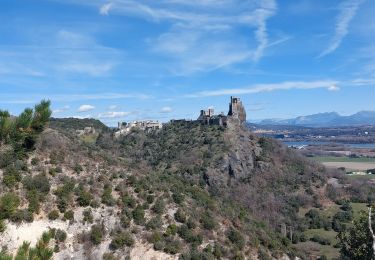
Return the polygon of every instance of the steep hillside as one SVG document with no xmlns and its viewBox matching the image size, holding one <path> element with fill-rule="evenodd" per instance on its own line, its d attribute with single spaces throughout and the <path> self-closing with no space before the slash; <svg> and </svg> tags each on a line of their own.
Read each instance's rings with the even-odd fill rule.
<svg viewBox="0 0 375 260">
<path fill-rule="evenodd" d="M 298 256 L 305 257 L 304 252 L 296 249 L 293 244 L 299 242 L 302 233 L 306 228 L 306 218 L 298 214 L 301 208 L 319 207 L 331 201 L 325 195 L 327 173 L 322 166 L 309 161 L 272 139 L 258 138 L 245 128 L 231 124 L 226 128 L 202 125 L 195 122 L 176 122 L 165 125 L 162 130 L 150 133 L 135 131 L 116 140 L 109 129 L 102 128 L 89 138 L 75 131 L 88 126 L 93 126 L 92 121 L 64 120 L 52 123 L 37 139 L 36 150 L 28 152 L 26 157 L 6 161 L 0 171 L 1 187 L 0 209 L 2 213 L 0 245 L 13 255 L 24 240 L 31 241 L 31 252 L 51 252 L 56 259 L 64 259 L 70 257 L 100 259 L 178 259 L 266 259 Z M 14 181 L 9 185 L 7 176 L 15 176 Z"/>
</svg>

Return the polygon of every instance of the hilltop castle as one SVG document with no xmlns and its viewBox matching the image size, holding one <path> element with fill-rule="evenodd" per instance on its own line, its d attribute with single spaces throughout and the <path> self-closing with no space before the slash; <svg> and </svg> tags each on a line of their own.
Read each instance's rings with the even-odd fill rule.
<svg viewBox="0 0 375 260">
<path fill-rule="evenodd" d="M 246 121 L 246 112 L 244 107 L 241 102 L 240 98 L 235 97 L 231 97 L 231 100 L 229 104 L 229 109 L 228 114 L 226 117 L 223 112 L 221 114 L 217 115 L 214 114 L 214 109 L 210 108 L 207 110 L 202 110 L 200 111 L 200 115 L 197 120 L 203 123 L 203 124 L 214 125 L 227 126 L 229 120 L 236 123 L 241 124 Z"/>
</svg>

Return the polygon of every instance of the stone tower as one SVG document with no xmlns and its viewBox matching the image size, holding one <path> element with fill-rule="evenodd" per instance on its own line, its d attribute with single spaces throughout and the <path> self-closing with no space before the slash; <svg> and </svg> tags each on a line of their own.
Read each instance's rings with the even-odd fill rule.
<svg viewBox="0 0 375 260">
<path fill-rule="evenodd" d="M 228 116 L 233 117 L 231 118 L 237 119 L 239 120 L 241 124 L 246 121 L 246 112 L 242 103 L 240 99 L 241 98 L 233 97 L 231 95 L 231 101 L 229 104 L 229 109 Z"/>
</svg>

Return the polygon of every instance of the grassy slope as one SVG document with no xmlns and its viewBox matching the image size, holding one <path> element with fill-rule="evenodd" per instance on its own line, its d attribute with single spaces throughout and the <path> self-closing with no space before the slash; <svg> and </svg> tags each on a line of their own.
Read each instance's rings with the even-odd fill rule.
<svg viewBox="0 0 375 260">
<path fill-rule="evenodd" d="M 315 242 L 310 241 L 298 243 L 297 247 L 303 250 L 306 250 L 312 254 L 323 255 L 327 256 L 329 260 L 330 259 L 339 257 L 339 250 L 333 247 L 338 241 L 336 237 L 338 233 L 333 230 L 326 230 L 322 228 L 318 229 L 309 229 L 304 232 L 308 240 L 315 235 L 328 239 L 331 243 L 331 245 L 321 245 Z M 341 211 L 339 205 L 335 204 L 331 206 L 322 210 L 320 210 L 321 214 L 325 216 L 330 219 L 338 212 Z M 350 203 L 352 207 L 354 219 L 358 218 L 361 211 L 367 211 L 367 203 Z M 300 209 L 299 213 L 302 217 L 306 213 L 312 208 L 307 209 Z M 352 225 L 351 223 L 347 223 L 348 227 Z"/>
</svg>

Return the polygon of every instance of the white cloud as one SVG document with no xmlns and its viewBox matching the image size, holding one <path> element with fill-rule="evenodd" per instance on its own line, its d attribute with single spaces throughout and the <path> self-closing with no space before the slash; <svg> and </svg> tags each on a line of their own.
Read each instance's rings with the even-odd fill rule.
<svg viewBox="0 0 375 260">
<path fill-rule="evenodd" d="M 116 118 L 123 117 L 127 116 L 131 114 L 131 112 L 115 111 L 112 111 L 108 112 L 100 113 L 98 116 L 98 118 Z"/>
<path fill-rule="evenodd" d="M 274 14 L 276 10 L 276 5 L 275 1 L 263 1 L 262 4 L 262 8 L 256 10 L 257 19 L 256 20 L 257 24 L 257 28 L 255 32 L 255 36 L 258 42 L 258 45 L 254 53 L 253 58 L 254 61 L 258 61 L 263 55 L 264 51 L 266 48 L 268 44 L 268 35 L 266 23 L 267 19 L 274 15 Z"/>
<path fill-rule="evenodd" d="M 196 93 L 188 96 L 191 97 L 206 97 L 213 96 L 232 95 L 236 95 L 253 94 L 265 92 L 270 92 L 278 90 L 285 90 L 298 89 L 302 90 L 311 89 L 324 88 L 328 90 L 338 90 L 337 84 L 339 83 L 338 81 L 326 80 L 321 81 L 317 81 L 307 82 L 300 81 L 292 82 L 287 82 L 268 84 L 258 84 L 251 86 L 242 88 L 228 89 L 221 89 L 208 91 L 204 91 Z"/>
<path fill-rule="evenodd" d="M 139 17 L 154 23 L 165 22 L 166 28 L 158 37 L 146 39 L 153 51 L 166 55 L 169 59 L 165 66 L 177 74 L 187 74 L 202 71 L 209 71 L 239 63 L 252 61 L 257 62 L 263 57 L 266 49 L 277 44 L 269 44 L 269 32 L 267 26 L 268 21 L 277 11 L 277 5 L 275 0 L 254 0 L 250 1 L 236 0 L 164 0 L 158 1 L 136 0 L 122 0 L 112 1 L 103 5 L 101 1 L 80 1 L 78 4 L 82 4 L 99 7 L 101 14 L 106 15 L 114 8 L 114 2 L 116 6 L 116 14 Z M 238 26 L 247 28 L 250 33 L 246 35 L 237 31 Z M 274 43 L 282 43 L 277 39 L 273 39 Z"/>
<path fill-rule="evenodd" d="M 275 44 L 269 44 L 267 25 L 267 20 L 275 14 L 277 10 L 277 6 L 274 0 L 264 0 L 246 4 L 240 1 L 221 1 L 219 5 L 216 1 L 206 1 L 202 4 L 204 12 L 197 6 L 189 11 L 172 12 L 173 8 L 169 6 L 169 18 L 160 15 L 161 10 L 154 8 L 152 14 L 160 19 L 177 20 L 169 31 L 161 35 L 155 41 L 151 41 L 154 50 L 168 55 L 175 59 L 176 64 L 173 64 L 172 71 L 178 74 L 188 74 L 201 71 L 210 71 L 235 64 L 252 60 L 257 63 L 263 56 L 265 49 Z M 237 34 L 234 29 L 236 25 L 245 26 L 254 30 L 254 36 L 255 44 L 251 44 L 251 37 Z M 187 4 L 187 1 L 176 1 L 180 4 Z M 255 49 L 252 45 L 256 45 Z"/>
<path fill-rule="evenodd" d="M 351 21 L 354 17 L 355 16 L 358 9 L 363 0 L 346 0 L 341 3 L 339 7 L 339 13 L 337 17 L 336 16 L 335 32 L 333 37 L 329 45 L 318 57 L 323 57 L 335 51 L 340 45 L 345 36 L 348 34 L 348 28 Z"/>
<path fill-rule="evenodd" d="M 110 48 L 100 44 L 92 37 L 86 34 L 64 30 L 60 30 L 56 34 L 54 46 L 56 46 L 52 58 L 56 59 L 56 65 L 52 67 L 55 68 L 57 72 L 82 74 L 95 77 L 108 75 L 111 72 L 118 62 L 118 57 L 120 56 L 120 52 L 116 49 Z"/>
<path fill-rule="evenodd" d="M 95 64 L 81 63 L 67 63 L 60 66 L 60 67 L 63 71 L 77 73 L 82 74 L 86 74 L 92 76 L 102 76 L 106 75 L 111 71 L 114 66 L 113 64 L 109 63 L 99 63 Z"/>
<path fill-rule="evenodd" d="M 337 91 L 341 89 L 337 86 L 333 84 L 334 85 L 329 86 L 328 89 L 330 91 Z"/>
<path fill-rule="evenodd" d="M 153 97 L 145 94 L 139 93 L 98 93 L 88 94 L 82 93 L 84 94 L 57 94 L 53 95 L 43 94 L 45 98 L 50 100 L 53 102 L 69 102 L 80 101 L 87 100 L 85 101 L 94 100 L 104 100 L 127 99 L 135 99 L 144 100 L 153 98 Z M 20 99 L 19 95 L 11 95 L 4 97 L 0 96 L 0 103 L 21 104 L 34 104 L 40 101 L 41 94 L 30 94 L 23 100 Z"/>
<path fill-rule="evenodd" d="M 99 13 L 102 15 L 108 15 L 113 5 L 113 3 L 109 3 L 102 5 L 99 10 Z"/>
<path fill-rule="evenodd" d="M 171 107 L 167 106 L 165 107 L 164 107 L 159 111 L 162 113 L 169 113 L 173 111 Z"/>
<path fill-rule="evenodd" d="M 107 108 L 110 110 L 114 110 L 118 108 L 118 106 L 116 105 L 111 105 Z"/>
<path fill-rule="evenodd" d="M 71 117 L 81 119 L 89 118 L 93 118 L 94 117 L 90 114 L 86 114 L 88 115 L 74 115 Z"/>
<path fill-rule="evenodd" d="M 95 109 L 95 106 L 89 105 L 81 105 L 78 109 L 77 111 L 80 112 L 85 112 L 90 111 Z"/>
<path fill-rule="evenodd" d="M 66 111 L 70 109 L 70 107 L 71 106 L 68 105 L 64 106 L 64 107 L 53 110 L 53 114 L 61 113 Z"/>
</svg>

